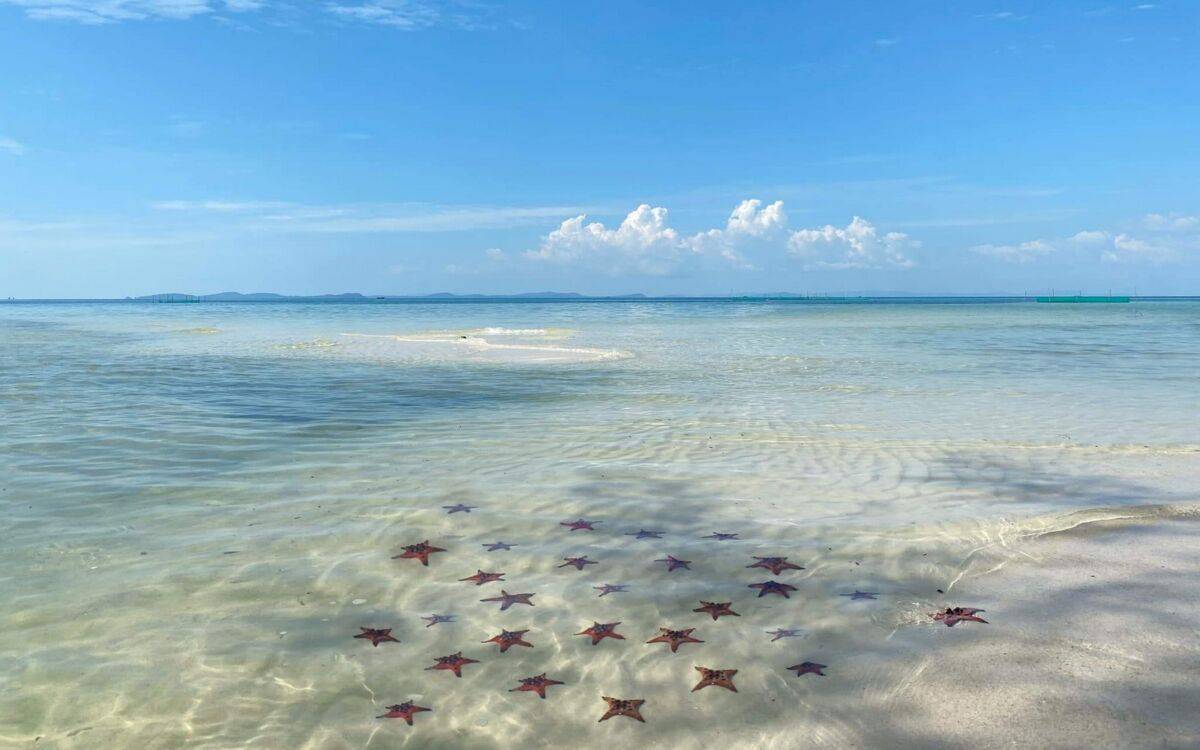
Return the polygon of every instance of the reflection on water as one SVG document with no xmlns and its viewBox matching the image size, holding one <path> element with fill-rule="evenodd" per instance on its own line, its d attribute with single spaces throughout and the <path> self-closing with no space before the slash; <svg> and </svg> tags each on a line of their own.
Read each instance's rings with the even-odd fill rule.
<svg viewBox="0 0 1200 750">
<path fill-rule="evenodd" d="M 0 502 L 5 510 L 0 622 L 0 744 L 76 747 L 553 747 L 654 741 L 661 746 L 793 746 L 797 732 L 834 747 L 878 730 L 888 717 L 856 710 L 867 695 L 902 713 L 912 672 L 947 638 L 995 638 L 1004 602 L 971 599 L 970 581 L 1021 553 L 1022 538 L 1117 516 L 1177 512 L 1162 506 L 1194 499 L 1200 436 L 1188 401 L 1200 363 L 1200 304 L 1112 306 L 827 306 L 733 303 L 428 305 L 0 305 Z M 993 624 L 937 628 L 928 613 L 954 604 L 981 607 Z M 644 725 L 618 715 L 600 725 L 606 697 L 643 700 Z M 736 671 L 737 693 L 714 686 L 693 693 L 700 668 Z M 374 718 L 409 700 L 434 710 L 414 715 L 414 726 Z M 651 640 L 661 629 L 696 629 L 676 654 Z M 392 557 L 422 539 L 447 550 L 420 562 Z M 439 655 L 471 657 L 461 676 L 427 669 Z M 542 673 L 557 681 L 544 698 L 512 688 Z M 529 644 L 500 652 L 493 636 L 522 629 Z M 480 602 L 501 592 L 534 594 L 531 606 Z M 785 556 L 802 570 L 749 568 L 759 557 Z M 787 599 L 748 587 L 770 579 L 795 587 Z M 400 643 L 355 639 L 361 628 L 389 628 Z M 614 622 L 623 639 L 576 636 L 587 628 Z M 738 615 L 712 619 L 701 602 L 730 603 Z M 806 661 L 826 665 L 825 677 L 786 671 Z M 504 573 L 503 582 L 461 581 L 479 571 Z M 580 517 L 595 522 L 592 531 L 561 526 Z M 668 572 L 667 555 L 692 563 Z"/>
</svg>

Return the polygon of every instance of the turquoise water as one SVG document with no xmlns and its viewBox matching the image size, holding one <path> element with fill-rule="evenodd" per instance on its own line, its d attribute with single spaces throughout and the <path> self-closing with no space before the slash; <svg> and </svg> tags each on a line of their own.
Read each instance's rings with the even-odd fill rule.
<svg viewBox="0 0 1200 750">
<path fill-rule="evenodd" d="M 942 633 L 927 617 L 938 606 L 1000 604 L 968 600 L 970 580 L 1020 553 L 1022 538 L 1114 513 L 1195 500 L 1200 467 L 1196 373 L 1200 371 L 1200 302 L 1061 307 L 1029 304 L 864 305 L 717 301 L 705 302 L 502 304 L 0 304 L 0 491 L 5 543 L 0 550 L 0 744 L 47 747 L 551 747 L 645 741 L 680 747 L 718 711 L 727 746 L 785 747 L 798 721 L 822 722 L 833 739 L 882 718 L 857 716 L 850 696 L 889 688 L 905 655 L 935 647 Z M 806 569 L 776 576 L 798 588 L 791 598 L 757 597 L 747 584 L 773 577 L 747 568 L 754 556 L 785 555 Z M 619 717 L 599 725 L 603 695 L 645 699 L 645 726 Z M 694 627 L 703 641 L 672 654 L 645 642 L 661 627 Z M 739 669 L 737 694 L 714 687 L 692 693 L 696 666 Z M 782 668 L 807 659 L 837 666 L 818 691 Z M 434 657 L 459 651 L 478 660 L 460 678 L 424 670 Z M 573 635 L 594 622 L 620 621 L 627 639 L 597 645 Z M 528 629 L 533 646 L 500 653 L 482 642 L 501 629 Z M 373 718 L 409 698 L 432 708 L 411 726 Z M 565 683 L 540 699 L 507 689 L 542 671 Z M 392 556 L 424 538 L 445 549 L 427 568 Z M 536 593 L 534 609 L 479 603 L 500 589 Z M 692 611 L 700 600 L 731 601 L 741 617 L 714 621 Z M 362 627 L 391 627 L 402 642 L 372 646 L 351 637 Z M 458 580 L 480 569 L 505 571 L 507 581 L 476 587 Z M 653 561 L 668 554 L 695 561 L 691 570 L 668 574 Z M 586 555 L 599 563 L 582 571 L 556 568 L 565 556 Z M 599 521 L 596 532 L 569 532 L 559 523 L 581 517 Z M 426 628 L 421 615 L 454 612 L 457 621 Z M 593 586 L 626 583 L 629 591 L 598 598 Z M 878 600 L 854 601 L 838 595 L 858 589 L 880 593 Z M 800 629 L 799 637 L 772 642 L 765 630 Z M 664 530 L 661 541 L 625 536 L 640 528 Z M 448 516 L 441 506 L 462 502 L 478 508 Z M 500 539 L 519 546 L 488 553 L 481 545 Z M 727 543 L 701 538 L 715 531 L 738 533 Z"/>
</svg>

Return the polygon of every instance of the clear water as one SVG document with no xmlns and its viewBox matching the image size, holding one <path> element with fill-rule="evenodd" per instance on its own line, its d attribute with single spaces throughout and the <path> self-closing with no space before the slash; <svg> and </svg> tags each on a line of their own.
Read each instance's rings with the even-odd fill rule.
<svg viewBox="0 0 1200 750">
<path fill-rule="evenodd" d="M 600 747 L 617 741 L 696 748 L 697 732 L 718 732 L 721 747 L 791 747 L 798 729 L 834 745 L 887 716 L 856 711 L 858 697 L 895 690 L 907 660 L 936 648 L 942 634 L 927 613 L 953 603 L 999 609 L 1003 603 L 970 600 L 970 582 L 1020 552 L 1022 538 L 1113 515 L 1163 512 L 1162 506 L 1195 500 L 1200 472 L 1200 303 L 853 305 L 728 302 L 495 304 L 0 304 L 0 745 L 51 747 Z M 645 726 L 620 717 L 599 724 L 604 696 L 644 699 Z M 738 694 L 713 687 L 693 693 L 696 665 L 737 670 Z M 693 627 L 704 642 L 670 651 L 643 643 L 663 627 Z M 374 717 L 409 698 L 432 709 L 411 726 Z M 459 651 L 475 659 L 460 678 L 425 670 L 434 657 Z M 507 690 L 542 671 L 565 683 L 541 699 Z M 427 567 L 391 556 L 425 538 L 446 549 Z M 594 622 L 620 621 L 625 640 L 591 643 L 573 635 Z M 526 629 L 533 646 L 501 653 L 484 641 L 503 629 Z M 807 569 L 774 575 L 746 568 L 755 556 L 784 555 Z M 747 584 L 774 578 L 797 586 L 791 598 L 757 597 Z M 691 610 L 701 601 L 732 601 L 740 616 L 714 621 Z M 501 589 L 535 593 L 535 608 L 483 603 Z M 351 638 L 362 627 L 391 627 L 401 643 L 370 644 Z M 830 676 L 797 678 L 783 668 L 807 660 L 830 664 Z M 506 572 L 506 582 L 478 587 L 458 581 L 479 569 Z M 580 572 L 556 567 L 564 557 L 585 554 L 599 563 Z M 653 561 L 669 553 L 695 562 L 671 575 Z M 570 532 L 559 523 L 582 516 L 599 521 L 596 532 Z M 457 622 L 426 628 L 421 615 L 455 613 Z M 798 627 L 801 636 L 772 642 L 765 630 Z M 628 591 L 598 598 L 593 586 L 627 583 Z M 665 530 L 662 541 L 624 536 L 640 528 Z M 873 602 L 838 596 L 857 589 L 881 593 Z M 441 505 L 478 505 L 471 514 L 446 515 Z M 481 544 L 500 539 L 520 546 L 487 553 Z M 726 543 L 700 538 L 716 531 L 739 534 Z"/>
</svg>

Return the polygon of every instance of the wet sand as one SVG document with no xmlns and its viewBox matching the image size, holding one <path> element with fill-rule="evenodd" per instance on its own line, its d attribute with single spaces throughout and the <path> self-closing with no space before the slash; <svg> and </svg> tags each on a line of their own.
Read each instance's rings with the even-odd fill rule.
<svg viewBox="0 0 1200 750">
<path fill-rule="evenodd" d="M 1200 748 L 1200 523 L 1200 516 L 1189 518 L 1102 522 L 1031 540 L 1024 550 L 1031 558 L 977 578 L 960 581 L 955 599 L 966 604 L 985 602 L 990 625 L 965 624 L 927 631 L 928 652 L 911 664 L 908 678 L 900 681 L 892 695 L 865 695 L 860 710 L 877 718 L 872 730 L 841 734 L 835 742 L 814 741 L 815 746 L 989 748 L 1012 747 L 1065 748 Z"/>
</svg>

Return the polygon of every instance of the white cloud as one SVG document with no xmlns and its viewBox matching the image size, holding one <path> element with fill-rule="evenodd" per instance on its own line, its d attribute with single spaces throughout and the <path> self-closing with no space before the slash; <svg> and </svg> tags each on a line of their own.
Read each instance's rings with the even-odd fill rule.
<svg viewBox="0 0 1200 750">
<path fill-rule="evenodd" d="M 0 151 L 16 156 L 20 156 L 26 153 L 27 149 L 24 144 L 10 137 L 4 136 L 0 136 Z"/>
<path fill-rule="evenodd" d="M 194 201 L 173 200 L 158 202 L 151 204 L 154 209 L 162 211 L 231 213 L 244 213 L 285 208 L 291 205 L 285 202 L 273 201 L 249 201 L 245 202 L 214 200 Z"/>
<path fill-rule="evenodd" d="M 1148 229 L 1156 231 L 1191 231 L 1200 229 L 1200 217 L 1175 214 L 1163 214 L 1153 213 L 1146 215 L 1143 219 L 1143 225 Z"/>
<path fill-rule="evenodd" d="M 441 15 L 437 9 L 427 3 L 410 0 L 376 0 L 369 2 L 345 3 L 329 3 L 325 5 L 326 10 L 335 15 L 346 19 L 383 25 L 405 30 L 409 30 L 433 26 L 439 22 Z"/>
<path fill-rule="evenodd" d="M 1012 245 L 983 244 L 969 248 L 972 252 L 992 257 L 1009 262 L 1024 264 L 1044 255 L 1054 252 L 1056 248 L 1044 240 L 1039 239 Z"/>
<path fill-rule="evenodd" d="M 1102 258 L 1105 262 L 1120 263 L 1128 263 L 1147 262 L 1157 264 L 1174 261 L 1179 258 L 1178 248 L 1163 244 L 1153 243 L 1123 233 L 1113 236 L 1111 247 L 1103 252 Z"/>
<path fill-rule="evenodd" d="M 785 229 L 788 220 L 782 200 L 765 206 L 759 199 L 743 200 L 732 212 L 724 229 L 711 229 L 688 238 L 687 243 L 693 251 L 702 254 L 716 254 L 738 267 L 752 268 L 738 248 L 751 239 L 774 239 Z"/>
<path fill-rule="evenodd" d="M 598 267 L 611 273 L 619 273 L 631 270 L 656 276 L 674 270 L 686 249 L 677 231 L 667 225 L 668 213 L 666 208 L 641 204 L 626 216 L 616 229 L 608 229 L 600 222 L 584 223 L 587 215 L 581 214 L 564 221 L 544 238 L 539 248 L 525 252 L 525 257 L 531 260 L 568 264 L 580 263 Z"/>
<path fill-rule="evenodd" d="M 915 264 L 904 252 L 909 249 L 919 247 L 920 243 L 899 232 L 880 234 L 870 222 L 855 215 L 846 227 L 841 228 L 830 225 L 815 229 L 803 229 L 792 233 L 788 241 L 789 253 L 804 262 L 805 268 L 846 269 L 909 268 Z"/>
<path fill-rule="evenodd" d="M 1101 245 L 1107 243 L 1109 239 L 1109 234 L 1101 230 L 1084 230 L 1077 233 L 1068 239 L 1075 244 L 1088 246 Z"/>
<path fill-rule="evenodd" d="M 1039 239 L 1013 245 L 980 245 L 969 249 L 974 252 L 1014 263 L 1027 263 L 1067 246 L 1075 248 L 1076 252 L 1087 254 L 1078 257 L 1110 263 L 1131 263 L 1165 264 L 1181 262 L 1200 251 L 1200 219 L 1189 215 L 1152 213 L 1143 217 L 1142 225 L 1153 234 L 1148 237 L 1140 237 L 1128 232 L 1118 232 L 1103 230 L 1086 230 L 1080 231 L 1060 242 Z"/>
<path fill-rule="evenodd" d="M 87 24 L 100 24 L 139 20 L 158 19 L 184 20 L 203 15 L 221 11 L 242 12 L 257 10 L 264 5 L 257 0 L 0 0 L 4 4 L 17 6 L 24 9 L 27 16 L 39 20 L 71 21 Z"/>
</svg>

